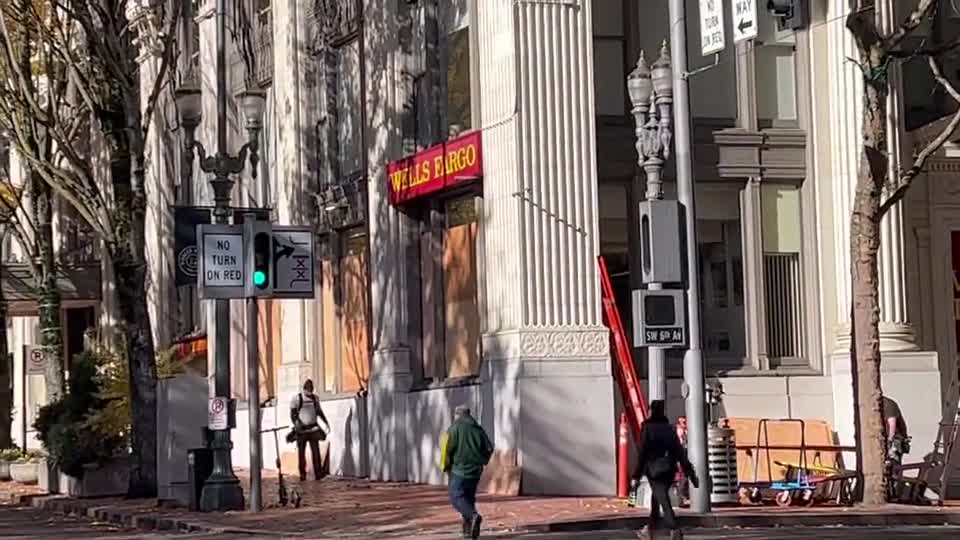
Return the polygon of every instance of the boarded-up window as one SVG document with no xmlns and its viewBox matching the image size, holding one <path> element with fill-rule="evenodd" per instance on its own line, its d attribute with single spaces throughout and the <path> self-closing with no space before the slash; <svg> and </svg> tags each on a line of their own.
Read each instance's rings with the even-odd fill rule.
<svg viewBox="0 0 960 540">
<path fill-rule="evenodd" d="M 320 289 L 321 307 L 321 328 L 323 348 L 322 357 L 322 363 L 323 383 L 321 387 L 322 391 L 332 393 L 336 392 L 337 361 L 339 356 L 339 347 L 337 339 L 338 313 L 336 302 L 336 282 L 334 272 L 334 261 L 329 258 L 324 258 L 320 264 L 322 285 Z"/>
<path fill-rule="evenodd" d="M 477 291 L 477 255 L 476 246 L 478 223 L 474 196 L 448 201 L 445 208 L 446 226 L 444 233 L 442 265 L 443 275 L 443 293 L 445 305 L 445 351 L 448 378 L 478 375 L 480 354 L 480 324 Z"/>
<path fill-rule="evenodd" d="M 357 235 L 346 239 L 341 260 L 341 281 L 343 289 L 343 299 L 341 317 L 341 367 L 342 379 L 341 392 L 354 392 L 367 387 L 369 369 L 369 355 L 367 329 L 368 321 L 368 310 L 367 293 L 368 289 L 367 268 L 367 248 L 365 235 Z"/>
<path fill-rule="evenodd" d="M 280 357 L 280 319 L 279 302 L 271 300 L 259 300 L 258 327 L 258 339 L 260 395 L 261 401 L 276 396 L 276 381 L 275 376 L 277 363 L 276 359 Z"/>
</svg>

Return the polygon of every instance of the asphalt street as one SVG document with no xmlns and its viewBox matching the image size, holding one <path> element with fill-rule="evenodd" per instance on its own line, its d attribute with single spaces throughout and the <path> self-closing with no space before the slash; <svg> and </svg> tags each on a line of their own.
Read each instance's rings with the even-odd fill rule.
<svg viewBox="0 0 960 540">
<path fill-rule="evenodd" d="M 278 539 L 278 536 L 265 536 L 237 534 L 196 534 L 148 533 L 119 529 L 114 526 L 70 517 L 54 516 L 32 508 L 0 507 L 0 539 L 84 539 L 107 538 L 113 540 L 207 539 L 242 540 Z M 713 540 L 726 539 L 755 540 L 778 539 L 855 540 L 866 538 L 873 540 L 925 540 L 960 539 L 960 528 L 929 527 L 923 528 L 895 528 L 891 529 L 827 527 L 823 528 L 743 529 L 688 531 L 684 537 L 689 540 Z M 503 540 L 627 540 L 637 538 L 633 531 L 602 531 L 593 533 L 538 534 L 503 534 L 480 537 Z M 457 540 L 458 535 L 436 536 L 414 535 L 409 539 L 426 540 Z M 321 534 L 306 537 L 324 538 Z"/>
</svg>

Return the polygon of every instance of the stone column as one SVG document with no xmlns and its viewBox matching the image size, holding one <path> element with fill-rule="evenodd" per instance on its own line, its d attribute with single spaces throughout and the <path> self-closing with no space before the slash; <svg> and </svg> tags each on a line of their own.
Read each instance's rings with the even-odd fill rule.
<svg viewBox="0 0 960 540">
<path fill-rule="evenodd" d="M 836 203 L 834 207 L 838 321 L 836 351 L 849 350 L 851 296 L 849 224 L 861 150 L 862 93 L 863 87 L 860 73 L 848 59 L 857 57 L 856 44 L 843 24 L 833 24 L 829 27 L 831 87 L 831 158 Z M 903 204 L 897 204 L 887 213 L 881 224 L 881 245 L 879 256 L 881 321 L 881 351 L 916 350 L 916 340 L 907 315 L 903 238 Z M 911 154 L 902 145 L 902 123 L 901 76 L 899 66 L 891 65 L 889 72 L 891 90 L 888 100 L 888 145 L 891 175 L 898 174 L 902 156 Z M 878 23 L 885 32 L 897 24 L 892 0 L 882 0 L 877 3 Z M 849 8 L 842 1 L 830 4 L 828 19 L 833 20 L 845 15 Z"/>
<path fill-rule="evenodd" d="M 880 326 L 881 350 L 890 351 L 917 350 L 917 345 L 913 327 L 908 319 L 906 294 L 907 290 L 906 277 L 904 270 L 904 237 L 903 202 L 891 207 L 881 222 L 881 244 L 879 260 L 881 322 Z M 904 143 L 904 115 L 902 93 L 902 71 L 900 63 L 892 62 L 888 72 L 891 89 L 887 100 L 888 112 L 887 120 L 889 168 L 891 183 L 896 181 L 904 161 L 908 162 L 913 151 L 904 145 L 910 145 L 909 139 Z M 878 2 L 878 18 L 881 29 L 885 32 L 891 32 L 900 22 L 892 0 Z"/>
<path fill-rule="evenodd" d="M 836 289 L 837 321 L 835 350 L 838 354 L 849 350 L 850 334 L 851 285 L 850 268 L 850 219 L 860 151 L 862 108 L 862 84 L 861 75 L 847 59 L 857 57 L 856 46 L 845 26 L 840 23 L 850 8 L 843 2 L 830 2 L 827 19 L 838 23 L 828 25 L 830 88 L 830 147 L 829 156 L 835 203 L 833 209 Z"/>
<path fill-rule="evenodd" d="M 145 222 L 146 230 L 160 233 L 147 235 L 146 254 L 148 269 L 147 295 L 155 345 L 158 351 L 169 346 L 177 327 L 178 309 L 175 280 L 176 264 L 174 253 L 174 221 L 171 207 L 175 202 L 174 183 L 177 169 L 175 160 L 179 154 L 176 146 L 180 140 L 165 127 L 176 122 L 176 118 L 170 118 L 169 113 L 174 109 L 165 105 L 167 97 L 161 93 L 159 106 L 155 109 L 151 127 L 145 145 L 145 189 L 149 203 L 146 209 Z M 152 55 L 141 58 L 141 104 L 145 110 L 158 68 L 158 60 Z"/>
<path fill-rule="evenodd" d="M 403 293 L 409 270 L 405 265 L 396 263 L 404 260 L 410 235 L 404 224 L 406 217 L 388 202 L 386 168 L 388 160 L 399 155 L 401 148 L 398 126 L 401 107 L 398 97 L 403 81 L 401 72 L 402 58 L 399 53 L 396 3 L 364 0 L 363 65 L 366 79 L 366 89 L 363 103 L 366 111 L 365 140 L 369 182 L 368 187 L 371 301 L 372 305 L 371 343 L 373 352 L 370 373 L 368 405 L 370 452 L 370 478 L 377 480 L 406 480 L 408 458 L 405 440 L 400 434 L 409 433 L 411 428 L 407 414 L 407 393 L 412 383 L 409 348 L 405 339 L 406 306 Z"/>
<path fill-rule="evenodd" d="M 484 0 L 478 14 L 482 119 L 484 148 L 484 218 L 486 271 L 488 333 L 484 337 L 484 425 L 492 431 L 498 449 L 518 449 L 525 493 L 612 493 L 615 477 L 613 380 L 610 373 L 609 332 L 601 324 L 600 291 L 597 268 L 598 237 L 595 115 L 594 111 L 591 0 L 563 3 L 504 0 Z M 555 415 L 558 406 L 567 411 L 560 418 Z"/>
<path fill-rule="evenodd" d="M 744 306 L 746 311 L 747 329 L 746 337 L 747 353 L 751 365 L 754 369 L 767 370 L 770 366 L 768 351 L 765 282 L 763 263 L 763 244 L 761 182 L 759 178 L 749 178 L 740 195 L 742 223 L 742 236 L 744 271 Z"/>
<path fill-rule="evenodd" d="M 263 135 L 271 138 L 274 167 L 272 171 L 274 200 L 265 202 L 274 205 L 274 216 L 276 224 L 309 225 L 309 207 L 314 204 L 311 194 L 316 192 L 316 176 L 308 165 L 315 154 L 315 148 L 307 144 L 307 137 L 313 132 L 317 117 L 316 100 L 310 99 L 316 91 L 316 59 L 310 55 L 310 41 L 313 22 L 312 2 L 301 0 L 279 0 L 272 3 L 273 41 L 273 82 L 268 94 L 272 94 L 272 106 L 267 110 L 274 115 L 267 123 L 273 131 Z M 284 406 L 301 387 L 304 380 L 313 374 L 310 351 L 314 350 L 312 340 L 317 334 L 313 306 L 318 300 L 286 300 L 279 302 L 280 358 L 278 385 L 280 405 Z"/>
</svg>

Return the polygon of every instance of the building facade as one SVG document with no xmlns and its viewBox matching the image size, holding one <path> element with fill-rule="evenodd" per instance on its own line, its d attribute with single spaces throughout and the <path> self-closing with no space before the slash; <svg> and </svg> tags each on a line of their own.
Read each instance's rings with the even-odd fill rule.
<svg viewBox="0 0 960 540">
<path fill-rule="evenodd" d="M 284 426 L 289 400 L 307 377 L 315 380 L 332 425 L 330 471 L 387 480 L 440 483 L 436 445 L 455 404 L 470 404 L 501 450 L 515 450 L 525 493 L 610 494 L 615 490 L 615 422 L 621 406 L 611 367 L 609 337 L 601 309 L 597 257 L 603 255 L 612 271 L 619 309 L 630 333 L 630 290 L 639 287 L 636 206 L 644 191 L 625 82 L 642 48 L 653 61 L 667 32 L 667 3 L 605 0 L 256 0 L 252 5 L 256 66 L 234 61 L 230 88 L 241 89 L 245 73 L 253 73 L 269 94 L 259 175 L 238 177 L 235 205 L 268 208 L 276 223 L 312 225 L 316 230 L 317 296 L 312 300 L 261 301 L 259 366 L 264 423 Z M 853 416 L 849 356 L 849 218 L 859 153 L 861 76 L 847 60 L 857 54 L 844 24 L 847 2 L 810 0 L 808 20 L 797 29 L 781 29 L 772 14 L 760 12 L 757 41 L 727 46 L 716 58 L 700 56 L 698 1 L 687 1 L 687 16 L 704 345 L 707 375 L 724 386 L 724 414 L 733 417 L 803 418 L 827 421 L 842 444 L 853 444 Z M 900 403 L 913 436 L 913 457 L 929 453 L 940 417 L 951 417 L 959 399 L 957 280 L 960 256 L 960 195 L 955 186 L 960 155 L 952 142 L 934 156 L 907 198 L 884 218 L 880 272 L 884 391 Z M 908 61 L 891 69 L 891 169 L 906 166 L 952 110 L 921 63 Z M 160 113 L 166 128 L 152 131 L 149 181 L 154 197 L 147 226 L 173 231 L 175 206 L 212 204 L 206 179 L 185 173 L 172 107 Z M 212 316 L 191 286 L 178 286 L 171 234 L 149 245 L 151 307 L 159 344 L 212 327 Z M 195 2 L 184 24 L 183 74 L 192 67 L 201 76 L 205 118 L 197 138 L 214 142 L 215 93 L 212 1 Z M 232 389 L 245 415 L 244 316 L 239 301 L 232 310 Z M 672 417 L 682 414 L 680 355 L 668 354 L 668 410 Z M 885 26 L 901 20 L 912 2 L 878 1 L 877 16 Z M 954 34 L 960 19 L 950 15 L 923 31 L 927 39 Z M 248 435 L 242 427 L 234 431 L 236 465 L 246 464 Z M 231 142 L 244 141 L 235 110 L 231 111 Z M 676 197 L 671 162 L 665 172 L 665 195 Z M 645 351 L 635 349 L 637 369 L 645 374 Z"/>
<path fill-rule="evenodd" d="M 630 328 L 629 290 L 638 286 L 635 211 L 645 181 L 638 168 L 625 80 L 642 48 L 652 60 L 666 34 L 666 4 L 606 1 L 469 0 L 397 2 L 273 0 L 256 2 L 261 61 L 270 93 L 262 175 L 240 181 L 238 204 L 269 206 L 276 221 L 317 227 L 318 293 L 314 300 L 263 302 L 261 329 L 262 400 L 276 396 L 281 410 L 267 405 L 265 416 L 283 422 L 283 406 L 307 376 L 316 380 L 334 424 L 330 468 L 336 473 L 390 480 L 440 482 L 435 444 L 456 403 L 472 404 L 499 449 L 517 450 L 524 493 L 611 493 L 615 474 L 615 421 L 620 405 L 612 376 L 608 335 L 601 315 L 596 257 L 604 255 L 613 274 L 621 314 Z M 796 30 L 780 29 L 773 15 L 761 11 L 756 42 L 729 46 L 717 58 L 699 56 L 698 2 L 689 1 L 688 20 L 698 229 L 705 361 L 708 375 L 725 386 L 725 415 L 744 417 L 796 417 L 828 421 L 843 444 L 853 443 L 849 363 L 849 215 L 858 154 L 860 80 L 845 60 L 856 52 L 843 24 L 845 3 L 811 1 L 808 22 Z M 885 391 L 901 404 L 915 437 L 914 452 L 921 456 L 932 443 L 937 423 L 958 401 L 956 339 L 948 300 L 951 236 L 950 155 L 946 150 L 935 158 L 909 199 L 885 217 L 881 265 L 882 332 Z M 891 96 L 892 163 L 904 163 L 947 111 L 914 62 L 893 72 L 898 91 Z M 211 25 L 210 2 L 198 6 L 199 72 L 204 76 L 204 99 L 213 111 Z M 234 312 L 234 390 L 244 400 L 240 306 Z M 670 414 L 682 414 L 679 356 L 668 356 Z M 452 156 L 474 140 L 477 156 L 465 176 Z M 901 18 L 909 6 L 887 2 L 878 13 L 886 25 Z M 236 460 L 245 462 L 245 435 L 238 429 Z M 946 18 L 930 35 L 947 33 L 956 20 Z M 665 186 L 668 198 L 675 193 L 670 163 Z M 210 196 L 198 178 L 195 202 Z M 636 349 L 638 371 L 645 373 L 645 352 Z M 936 390 L 917 396 L 917 385 Z"/>
</svg>

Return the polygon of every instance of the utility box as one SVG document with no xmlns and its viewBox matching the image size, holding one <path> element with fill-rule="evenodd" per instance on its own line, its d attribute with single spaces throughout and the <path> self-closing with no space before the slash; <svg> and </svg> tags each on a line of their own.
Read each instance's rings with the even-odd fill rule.
<svg viewBox="0 0 960 540">
<path fill-rule="evenodd" d="M 190 494 L 189 507 L 191 511 L 200 511 L 200 503 L 204 484 L 213 472 L 213 453 L 211 448 L 193 448 L 188 450 L 188 478 L 190 489 Z"/>
<path fill-rule="evenodd" d="M 663 200 L 647 200 L 639 203 L 639 219 L 641 251 L 641 274 L 643 283 L 678 283 L 683 281 L 682 270 L 682 248 L 680 222 L 680 206 L 677 201 Z"/>
<path fill-rule="evenodd" d="M 641 290 L 633 290 L 634 345 L 638 347 L 646 347 L 681 348 L 686 346 L 685 291 L 679 290 Z"/>
</svg>

